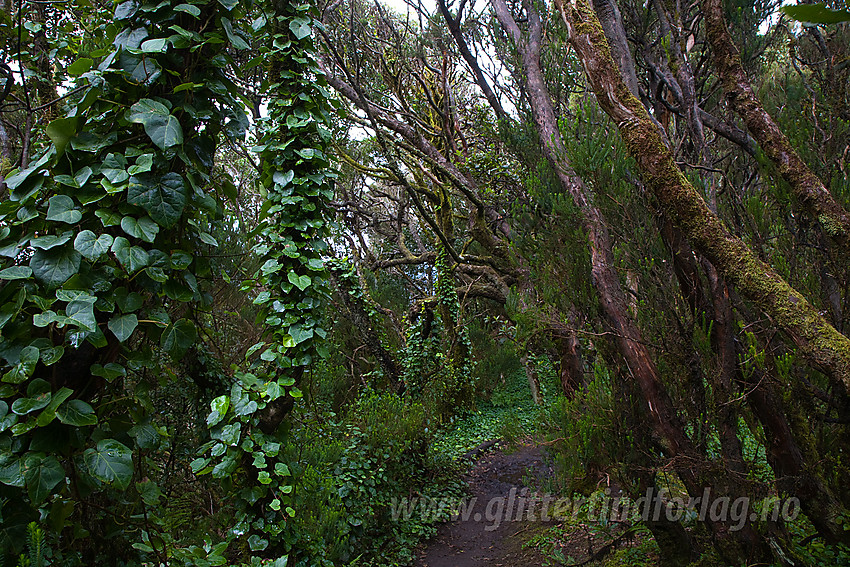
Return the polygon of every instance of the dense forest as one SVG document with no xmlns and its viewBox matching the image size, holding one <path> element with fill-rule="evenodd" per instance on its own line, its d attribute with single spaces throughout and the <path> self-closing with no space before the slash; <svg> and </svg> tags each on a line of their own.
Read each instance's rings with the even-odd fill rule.
<svg viewBox="0 0 850 567">
<path fill-rule="evenodd" d="M 470 460 L 499 438 L 504 451 L 540 446 L 553 473 L 535 490 L 569 497 L 606 498 L 614 487 L 624 502 L 661 506 L 662 514 L 594 517 L 587 505 L 562 522 L 529 524 L 523 545 L 556 565 L 850 565 L 850 14 L 842 2 L 781 7 L 779 0 L 442 0 L 388 5 L 376 0 L 0 0 L 0 566 L 409 565 L 454 507 L 397 515 L 399 501 L 463 502 Z M 593 534 L 598 547 L 581 556 L 562 545 L 576 529 Z M 713 502 L 707 515 L 693 499 Z"/>
</svg>

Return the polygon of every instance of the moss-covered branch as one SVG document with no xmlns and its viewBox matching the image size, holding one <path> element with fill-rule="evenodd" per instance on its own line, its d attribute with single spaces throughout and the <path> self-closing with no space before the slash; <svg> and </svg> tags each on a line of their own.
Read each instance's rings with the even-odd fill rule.
<svg viewBox="0 0 850 567">
<path fill-rule="evenodd" d="M 645 181 L 657 199 L 657 203 L 683 232 L 694 247 L 714 264 L 725 278 L 734 284 L 742 295 L 755 304 L 781 329 L 788 334 L 811 364 L 843 383 L 850 392 L 850 340 L 839 332 L 796 290 L 792 287 L 770 266 L 759 259 L 746 243 L 730 232 L 719 218 L 710 210 L 701 196 L 677 166 L 657 127 L 641 103 L 628 90 L 611 56 L 605 36 L 594 11 L 587 0 L 577 0 L 576 4 L 566 5 L 559 3 L 564 20 L 569 29 L 570 40 L 585 69 L 588 80 L 601 106 L 615 122 Z"/>
<path fill-rule="evenodd" d="M 819 221 L 825 232 L 846 247 L 850 238 L 850 215 L 832 196 L 821 180 L 800 157 L 778 125 L 766 110 L 753 90 L 741 61 L 740 54 L 727 28 L 721 0 L 702 0 L 701 4 L 705 22 L 706 35 L 715 56 L 711 60 L 720 77 L 727 99 L 734 110 L 744 121 L 750 133 L 760 145 L 766 157 L 771 161 L 807 212 Z"/>
</svg>

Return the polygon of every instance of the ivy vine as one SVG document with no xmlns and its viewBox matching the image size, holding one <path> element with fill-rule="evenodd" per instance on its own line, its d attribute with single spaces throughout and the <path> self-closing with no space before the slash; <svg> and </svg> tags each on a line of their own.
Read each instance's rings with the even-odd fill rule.
<svg viewBox="0 0 850 567">
<path fill-rule="evenodd" d="M 33 162 L 5 178 L 10 195 L 0 206 L 0 365 L 4 366 L 0 391 L 0 483 L 21 490 L 4 492 L 3 514 L 13 510 L 20 522 L 8 525 L 8 545 L 32 518 L 47 521 L 57 534 L 79 522 L 87 506 L 77 505 L 97 497 L 131 504 L 144 541 L 149 541 L 145 505 L 159 489 L 145 477 L 146 453 L 158 447 L 166 431 L 157 425 L 149 393 L 196 341 L 195 309 L 208 306 L 211 298 L 199 280 L 212 277 L 208 255 L 217 245 L 210 228 L 223 217 L 222 202 L 233 183 L 212 174 L 216 146 L 225 138 L 241 142 L 249 125 L 237 87 L 230 78 L 231 54 L 247 48 L 249 35 L 238 26 L 250 7 L 235 0 L 167 0 L 153 3 L 130 0 L 119 3 L 99 47 L 78 57 L 67 70 L 76 80 L 63 117 L 50 122 L 44 130 L 51 143 Z M 86 538 L 84 526 L 78 527 L 73 536 Z M 157 550 L 139 542 L 138 550 Z"/>
<path fill-rule="evenodd" d="M 330 94 L 315 59 L 312 31 L 317 10 L 310 4 L 273 0 L 255 23 L 258 35 L 266 39 L 261 58 L 268 66 L 268 81 L 262 88 L 271 95 L 261 137 L 255 149 L 263 169 L 259 182 L 266 199 L 256 237 L 260 242 L 254 249 L 262 265 L 249 285 L 258 291 L 253 303 L 261 309 L 259 319 L 267 329 L 264 339 L 248 350 L 246 371 L 238 373 L 230 394 L 213 399 L 208 421 L 213 439 L 193 465 L 198 474 L 209 474 L 235 483 L 240 516 L 233 532 L 247 542 L 253 560 L 265 557 L 285 565 L 290 551 L 297 546 L 297 535 L 286 530 L 287 520 L 297 513 L 290 505 L 293 488 L 289 465 L 280 458 L 283 419 L 302 394 L 297 385 L 317 358 L 327 356 L 320 310 L 327 293 L 325 286 L 329 207 L 335 175 L 325 151 L 330 144 Z"/>
</svg>

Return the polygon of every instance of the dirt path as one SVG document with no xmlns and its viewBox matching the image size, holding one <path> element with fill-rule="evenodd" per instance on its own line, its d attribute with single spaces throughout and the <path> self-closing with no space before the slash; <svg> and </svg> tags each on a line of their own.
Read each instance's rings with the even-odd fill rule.
<svg viewBox="0 0 850 567">
<path fill-rule="evenodd" d="M 544 557 L 532 549 L 523 549 L 523 545 L 536 532 L 552 522 L 541 521 L 540 506 L 529 494 L 529 479 L 541 479 L 551 474 L 538 446 L 525 446 L 509 454 L 496 450 L 481 457 L 467 477 L 471 492 L 468 509 L 462 511 L 459 520 L 443 525 L 415 563 L 416 567 L 474 567 L 478 566 L 539 567 L 544 563 Z"/>
</svg>

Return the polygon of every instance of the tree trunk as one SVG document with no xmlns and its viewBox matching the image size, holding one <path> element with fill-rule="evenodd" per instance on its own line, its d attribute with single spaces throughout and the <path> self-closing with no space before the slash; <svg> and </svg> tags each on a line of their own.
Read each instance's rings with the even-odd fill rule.
<svg viewBox="0 0 850 567">
<path fill-rule="evenodd" d="M 702 0 L 701 5 L 706 24 L 706 36 L 715 55 L 711 60 L 721 79 L 727 99 L 734 110 L 744 121 L 750 133 L 760 145 L 765 154 L 776 167 L 782 177 L 790 186 L 796 197 L 810 215 L 820 223 L 824 231 L 845 247 L 850 241 L 850 215 L 832 196 L 818 176 L 814 174 L 793 148 L 787 138 L 756 96 L 741 62 L 740 54 L 727 28 L 721 0 Z"/>
<path fill-rule="evenodd" d="M 747 398 L 749 405 L 762 426 L 767 442 L 767 460 L 775 472 L 778 491 L 798 497 L 803 511 L 827 543 L 850 543 L 850 532 L 845 531 L 839 521 L 840 517 L 848 512 L 827 486 L 816 470 L 806 466 L 806 462 L 816 463 L 819 459 L 810 437 L 811 433 L 807 423 L 802 423 L 804 429 L 795 436 L 783 409 L 783 405 L 769 377 L 756 374 L 750 381 L 753 388 Z M 802 450 L 795 437 L 802 438 L 806 451 Z M 790 408 L 793 412 L 798 408 Z"/>
<path fill-rule="evenodd" d="M 361 297 L 357 297 L 354 285 L 347 276 L 341 273 L 343 269 L 330 265 L 328 270 L 332 283 L 337 289 L 348 316 L 360 335 L 360 339 L 366 347 L 370 354 L 375 357 L 389 383 L 396 387 L 396 389 L 400 388 L 403 382 L 402 370 L 394 355 L 384 347 L 384 342 L 376 327 L 377 323 L 369 313 L 369 307 Z"/>
<path fill-rule="evenodd" d="M 533 361 L 529 361 L 527 354 L 524 354 L 521 358 L 529 384 L 530 391 L 535 405 L 541 405 L 543 400 L 541 395 L 540 388 L 539 378 Z"/>
<path fill-rule="evenodd" d="M 574 332 L 565 337 L 559 337 L 555 341 L 559 359 L 558 371 L 562 392 L 567 398 L 571 399 L 575 396 L 575 392 L 583 387 L 584 379 L 583 363 L 579 351 L 579 343 L 578 338 Z"/>
<path fill-rule="evenodd" d="M 629 315 L 628 304 L 615 267 L 612 243 L 602 214 L 592 202 L 591 193 L 569 163 L 557 123 L 547 86 L 543 78 L 539 60 L 542 28 L 539 16 L 530 1 L 523 3 L 528 19 L 528 35 L 524 36 L 503 0 L 490 0 L 497 18 L 513 40 L 521 59 L 528 98 L 531 104 L 533 118 L 544 155 L 552 167 L 564 192 L 570 195 L 582 214 L 583 226 L 587 233 L 591 250 L 591 279 L 599 295 L 602 315 L 614 338 L 617 348 L 648 407 L 651 425 L 659 443 L 670 456 L 679 457 L 675 469 L 692 496 L 700 495 L 708 485 L 705 474 L 711 474 L 713 487 L 728 495 L 738 495 L 740 486 L 730 480 L 724 471 L 711 470 L 684 432 L 684 426 L 661 381 L 658 371 L 635 323 Z M 718 549 L 725 559 L 735 563 L 751 559 L 764 559 L 770 556 L 768 547 L 747 521 L 738 532 L 733 530 L 728 522 L 707 520 Z M 606 71 L 620 77 L 605 46 L 609 67 Z M 632 100 L 639 104 L 620 79 L 618 84 Z M 595 29 L 605 41 L 594 13 Z M 593 13 L 588 4 L 584 3 L 585 7 Z"/>
<path fill-rule="evenodd" d="M 790 336 L 800 351 L 814 366 L 843 383 L 850 392 L 850 340 L 839 332 L 798 292 L 787 283 L 771 266 L 760 260 L 743 241 L 730 233 L 679 169 L 656 126 L 640 102 L 629 92 L 612 60 L 604 34 L 593 10 L 587 0 L 579 0 L 576 4 L 560 8 L 569 30 L 570 41 L 585 69 L 587 78 L 600 105 L 616 124 L 645 181 L 652 191 L 660 208 L 666 212 L 695 248 L 715 266 L 720 274 L 735 285 L 743 296 L 754 303 Z"/>
</svg>

